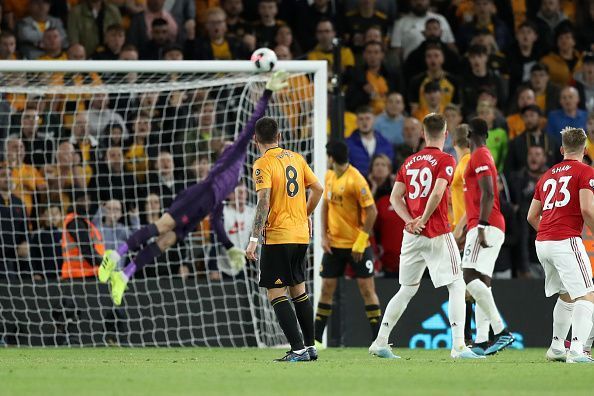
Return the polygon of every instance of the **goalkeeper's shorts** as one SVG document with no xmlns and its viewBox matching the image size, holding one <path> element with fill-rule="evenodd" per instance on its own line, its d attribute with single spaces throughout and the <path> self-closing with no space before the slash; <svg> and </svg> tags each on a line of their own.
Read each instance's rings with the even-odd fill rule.
<svg viewBox="0 0 594 396">
<path fill-rule="evenodd" d="M 269 289 L 278 288 L 297 285 L 305 281 L 305 267 L 308 244 L 271 244 L 269 245 L 262 245 L 260 256 L 260 261 L 259 286 Z"/>
</svg>

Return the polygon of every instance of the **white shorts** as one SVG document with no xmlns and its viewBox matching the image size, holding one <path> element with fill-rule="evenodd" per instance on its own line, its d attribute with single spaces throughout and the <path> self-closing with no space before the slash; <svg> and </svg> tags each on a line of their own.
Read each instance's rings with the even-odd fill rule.
<svg viewBox="0 0 594 396">
<path fill-rule="evenodd" d="M 486 243 L 491 247 L 487 248 L 482 248 L 478 242 L 478 226 L 469 230 L 466 236 L 466 240 L 462 262 L 462 268 L 474 269 L 484 275 L 492 277 L 496 261 L 505 239 L 505 233 L 498 228 L 493 226 L 485 226 Z"/>
<path fill-rule="evenodd" d="M 582 297 L 588 293 L 594 291 L 592 279 L 592 270 L 589 259 L 581 238 L 575 237 L 558 241 L 535 241 L 537 255 L 545 271 L 545 293 L 548 298 L 557 293 L 563 294 L 568 293 L 572 299 Z"/>
<path fill-rule="evenodd" d="M 434 238 L 430 238 L 420 235 L 415 235 L 408 232 L 404 231 L 400 257 L 399 280 L 400 284 L 405 285 L 414 285 L 419 283 L 426 268 L 428 269 L 435 288 L 451 284 L 457 279 L 461 279 L 462 275 L 460 265 L 460 256 L 452 233 L 444 234 Z"/>
</svg>

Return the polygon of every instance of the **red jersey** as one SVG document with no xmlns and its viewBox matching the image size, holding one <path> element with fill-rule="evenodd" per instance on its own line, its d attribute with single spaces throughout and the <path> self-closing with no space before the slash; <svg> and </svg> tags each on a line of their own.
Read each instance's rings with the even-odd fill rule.
<svg viewBox="0 0 594 396">
<path fill-rule="evenodd" d="M 497 179 L 498 173 L 492 155 L 487 147 L 484 146 L 477 149 L 472 153 L 464 174 L 464 196 L 467 219 L 467 229 L 469 230 L 477 226 L 479 221 L 481 192 L 478 181 L 481 177 L 491 177 L 494 191 L 494 201 L 492 210 L 488 220 L 489 225 L 496 227 L 505 232 L 505 221 L 500 209 L 499 192 L 497 186 Z"/>
<path fill-rule="evenodd" d="M 410 214 L 414 218 L 421 217 L 424 211 L 429 197 L 438 178 L 446 180 L 449 186 L 452 180 L 455 166 L 455 160 L 451 155 L 433 147 L 427 147 L 417 153 L 412 155 L 405 160 L 397 175 L 396 181 L 406 184 L 406 190 L 405 201 Z M 436 209 L 429 219 L 421 235 L 431 238 L 450 232 L 450 225 L 448 219 L 448 215 L 447 192 L 446 191 Z"/>
<path fill-rule="evenodd" d="M 541 241 L 556 241 L 576 237 L 581 237 L 584 223 L 580 207 L 579 191 L 583 189 L 594 190 L 594 169 L 587 165 L 575 160 L 565 160 L 551 168 L 540 178 L 535 188 L 534 199 L 542 202 L 542 214 L 536 240 Z"/>
</svg>

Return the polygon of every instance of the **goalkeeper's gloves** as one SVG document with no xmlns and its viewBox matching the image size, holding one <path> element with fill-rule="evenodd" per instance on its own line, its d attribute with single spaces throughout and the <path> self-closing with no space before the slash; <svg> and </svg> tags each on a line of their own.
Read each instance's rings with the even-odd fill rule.
<svg viewBox="0 0 594 396">
<path fill-rule="evenodd" d="M 368 241 L 369 237 L 369 234 L 361 230 L 360 230 L 356 240 L 352 247 L 352 251 L 356 253 L 363 253 L 367 246 Z"/>
<path fill-rule="evenodd" d="M 280 70 L 274 72 L 268 81 L 265 88 L 274 92 L 281 90 L 285 88 L 289 85 L 287 81 L 289 74 L 285 71 Z"/>
<path fill-rule="evenodd" d="M 245 251 L 236 247 L 232 247 L 228 249 L 227 248 L 227 252 L 231 266 L 235 270 L 240 270 L 244 268 L 246 262 L 245 255 Z"/>
</svg>

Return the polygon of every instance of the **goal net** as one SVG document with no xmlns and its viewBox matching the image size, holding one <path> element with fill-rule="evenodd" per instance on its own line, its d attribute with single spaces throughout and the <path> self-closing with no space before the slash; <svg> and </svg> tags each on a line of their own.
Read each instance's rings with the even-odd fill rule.
<svg viewBox="0 0 594 396">
<path fill-rule="evenodd" d="M 0 342 L 11 345 L 72 346 L 272 346 L 286 343 L 264 291 L 258 287 L 258 263 L 249 263 L 242 269 L 232 268 L 225 250 L 211 231 L 212 218 L 206 218 L 185 241 L 174 246 L 130 282 L 121 307 L 113 306 L 107 286 L 99 283 L 95 275 L 64 271 L 64 258 L 75 260 L 96 250 L 88 222 L 92 222 L 103 238 L 106 249 L 113 249 L 137 228 L 158 219 L 181 190 L 203 179 L 221 151 L 239 134 L 254 110 L 268 76 L 254 73 L 251 62 L 80 62 L 2 61 L 0 65 L 0 195 Z M 326 64 L 322 62 L 290 62 L 279 62 L 277 68 L 290 72 L 289 87 L 274 95 L 265 113 L 279 122 L 283 146 L 303 155 L 320 178 L 325 170 L 326 114 Z M 260 154 L 252 143 L 239 185 L 225 203 L 223 218 L 226 232 L 234 244 L 244 250 L 249 240 L 256 199 L 251 176 L 252 164 Z M 315 220 L 314 237 L 308 259 L 308 292 L 314 295 L 314 264 L 320 262 L 319 222 Z"/>
</svg>

